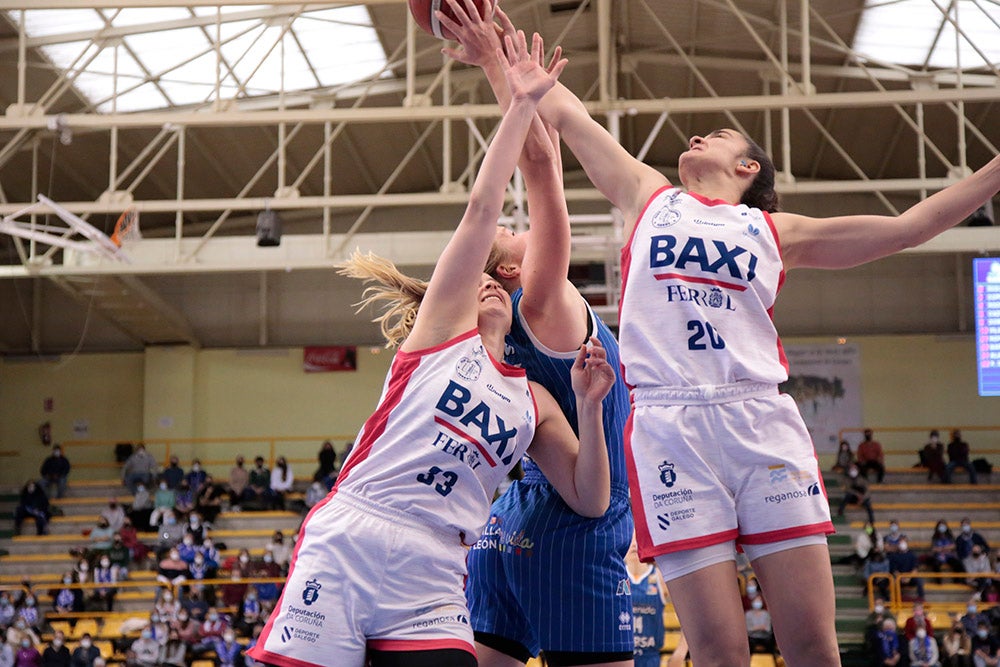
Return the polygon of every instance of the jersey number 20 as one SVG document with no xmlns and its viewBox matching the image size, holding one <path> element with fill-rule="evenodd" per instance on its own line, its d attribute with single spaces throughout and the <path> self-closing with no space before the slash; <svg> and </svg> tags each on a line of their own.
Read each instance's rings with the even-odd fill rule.
<svg viewBox="0 0 1000 667">
<path fill-rule="evenodd" d="M 706 350 L 709 344 L 713 350 L 720 350 L 725 348 L 725 342 L 710 323 L 696 320 L 690 320 L 687 324 L 687 330 L 693 332 L 688 341 L 689 350 Z M 708 340 L 708 344 L 702 341 L 706 336 Z"/>
</svg>

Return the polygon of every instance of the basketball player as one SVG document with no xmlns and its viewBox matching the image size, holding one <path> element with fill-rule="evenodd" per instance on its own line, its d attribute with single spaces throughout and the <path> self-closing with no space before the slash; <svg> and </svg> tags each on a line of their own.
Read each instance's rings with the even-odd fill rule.
<svg viewBox="0 0 1000 667">
<path fill-rule="evenodd" d="M 466 549 L 481 533 L 495 487 L 528 448 L 570 506 L 583 515 L 600 516 L 607 509 L 610 493 L 601 403 L 615 379 L 597 339 L 579 349 L 572 378 L 580 416 L 579 442 L 553 398 L 520 370 L 503 363 L 504 337 L 511 324 L 510 299 L 495 281 L 482 273 L 508 182 L 539 98 L 551 88 L 566 63 L 557 56 L 548 68 L 541 66 L 542 42 L 536 34 L 530 55 L 522 33 L 507 41 L 503 68 L 513 101 L 484 160 L 465 214 L 439 260 L 428 285 L 403 277 L 388 263 L 358 257 L 344 269 L 349 275 L 369 277 L 386 286 L 369 295 L 369 301 L 395 301 L 396 308 L 380 319 L 391 340 L 403 337 L 375 413 L 367 420 L 331 494 L 316 506 L 303 524 L 284 593 L 251 654 L 256 660 L 285 667 L 328 666 L 472 667 L 477 663 L 463 590 Z"/>
<path fill-rule="evenodd" d="M 847 268 L 920 244 L 960 222 L 1000 189 L 1000 156 L 968 177 L 897 216 L 862 215 L 816 218 L 777 212 L 773 162 L 761 148 L 737 131 L 725 128 L 692 139 L 679 160 L 680 187 L 673 187 L 663 175 L 632 157 L 588 114 L 583 104 L 564 86 L 557 85 L 538 106 L 538 113 L 558 131 L 600 191 L 625 215 L 629 240 L 622 252 L 623 290 L 619 339 L 625 380 L 633 388 L 634 408 L 626 429 L 626 451 L 640 557 L 656 558 L 689 641 L 694 665 L 749 665 L 749 645 L 740 629 L 745 623 L 732 561 L 737 543 L 747 554 L 767 596 L 779 648 L 788 666 L 840 665 L 834 624 L 835 598 L 825 535 L 834 531 L 812 443 L 791 398 L 778 394 L 777 385 L 787 378 L 786 362 L 770 314 L 786 271 L 798 267 Z M 808 594 L 802 594 L 801 582 L 809 582 Z"/>
<path fill-rule="evenodd" d="M 666 586 L 659 571 L 654 564 L 644 563 L 638 557 L 637 545 L 633 539 L 625 558 L 625 562 L 629 576 L 633 609 L 633 621 L 635 628 L 635 667 L 661 667 L 661 653 L 665 637 L 664 614 L 667 601 Z M 667 663 L 667 667 L 683 667 L 688 649 L 685 637 L 681 632 L 678 642 Z"/>
<path fill-rule="evenodd" d="M 537 465 L 530 458 L 524 461 L 525 474 L 493 504 L 487 529 L 494 539 L 480 541 L 470 552 L 467 594 L 481 667 L 521 665 L 542 650 L 549 666 L 592 665 L 631 666 L 634 647 L 631 600 L 624 560 L 633 533 L 622 433 L 629 410 L 628 391 L 620 378 L 604 400 L 604 425 L 611 475 L 611 502 L 608 511 L 596 520 L 582 517 L 565 504 Z M 593 334 L 602 341 L 612 368 L 619 369 L 617 340 L 569 281 L 570 225 L 562 187 L 557 136 L 550 136 L 539 118 L 528 134 L 519 164 L 527 187 L 531 232 L 517 235 L 499 227 L 487 269 L 511 294 L 514 316 L 507 342 L 507 360 L 527 370 L 529 379 L 540 382 L 556 398 L 574 428 L 577 417 L 569 378 L 579 344 Z M 470 0 L 449 2 L 457 20 L 440 15 L 443 26 L 458 37 L 462 50 L 444 49 L 447 54 L 464 63 L 481 66 L 502 107 L 510 103 L 502 71 L 492 54 L 501 42 L 492 20 L 495 2 L 484 0 L 480 12 Z M 514 537 L 529 548 L 511 549 L 508 543 Z"/>
</svg>

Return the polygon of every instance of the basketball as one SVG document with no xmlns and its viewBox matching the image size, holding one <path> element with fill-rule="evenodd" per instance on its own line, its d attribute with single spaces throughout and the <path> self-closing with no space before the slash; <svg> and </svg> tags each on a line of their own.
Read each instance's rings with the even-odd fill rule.
<svg viewBox="0 0 1000 667">
<path fill-rule="evenodd" d="M 442 27 L 433 12 L 440 10 L 450 18 L 454 18 L 454 14 L 446 0 L 408 0 L 409 9 L 419 27 L 428 33 L 440 39 L 454 40 L 456 36 Z M 475 5 L 479 11 L 483 10 L 481 0 L 474 0 Z"/>
</svg>

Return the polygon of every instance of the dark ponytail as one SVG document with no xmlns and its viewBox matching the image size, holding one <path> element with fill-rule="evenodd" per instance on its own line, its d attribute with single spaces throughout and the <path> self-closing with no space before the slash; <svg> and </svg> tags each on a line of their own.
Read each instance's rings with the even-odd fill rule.
<svg viewBox="0 0 1000 667">
<path fill-rule="evenodd" d="M 748 159 L 758 162 L 760 170 L 748 189 L 743 193 L 740 203 L 771 213 L 779 211 L 779 199 L 775 189 L 775 168 L 772 159 L 760 146 L 751 139 L 744 135 L 748 148 L 746 155 Z"/>
</svg>

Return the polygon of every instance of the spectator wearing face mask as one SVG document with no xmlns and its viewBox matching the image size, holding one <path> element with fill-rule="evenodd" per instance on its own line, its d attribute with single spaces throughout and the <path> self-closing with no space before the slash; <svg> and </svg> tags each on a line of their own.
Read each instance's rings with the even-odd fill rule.
<svg viewBox="0 0 1000 667">
<path fill-rule="evenodd" d="M 122 472 L 122 481 L 132 494 L 136 493 L 138 484 L 143 484 L 148 487 L 152 482 L 154 473 L 157 467 L 157 463 L 154 457 L 146 450 L 144 445 L 140 443 L 123 465 Z"/>
<path fill-rule="evenodd" d="M 975 633 L 971 639 L 971 647 L 973 658 L 973 662 L 976 667 L 991 667 L 1000 664 L 1000 640 L 987 623 L 981 621 L 976 629 Z"/>
<path fill-rule="evenodd" d="M 899 526 L 897 519 L 890 519 L 888 532 L 883 538 L 883 543 L 884 549 L 887 555 L 897 552 L 899 542 L 905 537 Z"/>
<path fill-rule="evenodd" d="M 956 429 L 952 431 L 952 438 L 947 447 L 949 461 L 946 467 L 944 482 L 951 483 L 954 471 L 960 468 L 968 472 L 970 484 L 977 484 L 977 474 L 975 467 L 971 461 L 971 457 L 969 444 L 962 439 L 960 431 Z"/>
<path fill-rule="evenodd" d="M 989 555 L 990 551 L 989 544 L 981 534 L 974 530 L 968 517 L 961 518 L 960 531 L 955 538 L 956 556 L 962 561 L 970 555 L 974 546 L 978 545 L 985 554 Z"/>
<path fill-rule="evenodd" d="M 253 626 L 262 621 L 263 610 L 257 596 L 256 588 L 248 588 L 245 596 L 242 602 L 238 607 L 237 615 L 233 625 L 241 634 L 248 635 L 251 633 Z"/>
<path fill-rule="evenodd" d="M 159 667 L 185 667 L 188 665 L 187 658 L 187 647 L 176 630 L 171 630 L 167 640 L 162 647 L 159 659 Z"/>
<path fill-rule="evenodd" d="M 42 667 L 70 667 L 71 663 L 71 654 L 68 648 L 65 644 L 65 637 L 63 632 L 57 630 L 54 634 L 51 643 L 43 652 L 41 658 L 41 663 Z"/>
<path fill-rule="evenodd" d="M 270 473 L 270 487 L 273 495 L 272 500 L 274 508 L 284 510 L 285 508 L 285 495 L 292 490 L 294 483 L 294 477 L 292 469 L 284 456 L 279 456 L 276 461 L 274 470 Z"/>
<path fill-rule="evenodd" d="M 154 610 L 164 622 L 170 623 L 175 620 L 181 609 L 179 601 L 175 599 L 173 592 L 169 589 L 164 588 L 160 590 L 160 594 L 154 605 Z"/>
<path fill-rule="evenodd" d="M 742 597 L 742 603 L 744 612 L 750 609 L 752 600 L 753 600 L 759 597 L 763 600 L 758 581 L 753 575 L 747 578 L 744 595 Z M 764 608 L 767 607 L 766 602 L 764 602 Z"/>
<path fill-rule="evenodd" d="M 885 606 L 885 598 L 881 597 L 875 598 L 873 608 L 866 618 L 865 622 L 864 641 L 864 648 L 866 655 L 874 657 L 877 653 L 876 643 L 878 634 L 882 629 L 884 620 L 889 619 L 895 623 L 896 619 L 890 610 Z"/>
<path fill-rule="evenodd" d="M 179 460 L 177 456 L 171 456 L 169 460 L 169 465 L 163 469 L 159 476 L 160 481 L 165 481 L 170 489 L 177 489 L 181 481 L 185 479 L 185 473 L 183 469 L 179 464 Z"/>
<path fill-rule="evenodd" d="M 192 460 L 192 464 L 190 469 L 185 478 L 193 492 L 198 495 L 207 478 L 207 473 L 202 467 L 200 460 L 196 458 Z"/>
<path fill-rule="evenodd" d="M 61 446 L 57 445 L 53 447 L 51 455 L 44 460 L 40 469 L 41 483 L 46 486 L 50 497 L 60 498 L 64 497 L 71 466 L 70 462 L 64 455 Z"/>
<path fill-rule="evenodd" d="M 181 560 L 177 548 L 169 550 L 168 557 L 160 561 L 156 580 L 168 585 L 178 585 L 184 582 L 190 577 L 190 573 L 188 564 Z"/>
<path fill-rule="evenodd" d="M 941 518 L 937 523 L 931 539 L 931 549 L 922 560 L 927 565 L 935 572 L 941 572 L 944 567 L 948 567 L 952 572 L 962 572 L 962 562 L 957 558 L 957 554 L 955 539 L 946 521 Z"/>
<path fill-rule="evenodd" d="M 895 622 L 891 619 L 887 618 L 882 623 L 881 629 L 876 633 L 875 640 L 875 664 L 882 666 L 895 666 L 900 665 L 903 657 L 900 651 L 900 644 Z"/>
<path fill-rule="evenodd" d="M 193 511 L 195 506 L 195 495 L 192 489 L 186 479 L 182 479 L 175 489 L 175 512 L 179 515 L 184 516 Z"/>
<path fill-rule="evenodd" d="M 71 667 L 96 667 L 96 660 L 101 657 L 100 650 L 94 646 L 90 633 L 84 633 L 81 637 L 79 644 L 73 651 L 71 657 Z"/>
<path fill-rule="evenodd" d="M 196 620 L 192 618 L 188 610 L 182 608 L 178 610 L 176 618 L 171 624 L 171 630 L 177 633 L 182 642 L 190 646 L 199 639 L 199 624 Z"/>
<path fill-rule="evenodd" d="M 208 528 L 205 524 L 200 514 L 196 512 L 192 512 L 188 518 L 187 524 L 185 527 L 185 536 L 192 536 L 195 546 L 200 546 L 203 542 L 208 532 Z"/>
<path fill-rule="evenodd" d="M 182 540 L 185 530 L 185 526 L 179 523 L 173 511 L 167 511 L 163 517 L 163 525 L 159 527 L 158 532 L 157 554 L 161 555 L 176 545 Z"/>
<path fill-rule="evenodd" d="M 865 562 L 861 572 L 864 585 L 863 593 L 867 595 L 869 581 L 879 596 L 886 598 L 890 597 L 890 590 L 891 578 L 887 576 L 871 578 L 873 574 L 883 574 L 887 575 L 891 574 L 891 567 L 889 561 L 884 552 L 878 550 L 874 550 Z"/>
<path fill-rule="evenodd" d="M 288 565 L 291 554 L 291 546 L 285 539 L 283 532 L 279 530 L 274 533 L 270 542 L 265 547 L 266 551 L 270 552 L 273 558 L 274 563 L 280 568 L 281 572 L 287 572 Z"/>
<path fill-rule="evenodd" d="M 116 497 L 109 498 L 107 506 L 100 511 L 100 516 L 107 520 L 113 533 L 117 533 L 122 527 L 126 518 L 126 513 L 123 507 L 118 501 Z"/>
<path fill-rule="evenodd" d="M 150 627 L 146 627 L 141 632 L 139 638 L 132 642 L 127 655 L 127 664 L 131 667 L 156 667 L 159 660 L 161 646 L 153 637 L 153 633 Z"/>
<path fill-rule="evenodd" d="M 936 476 L 938 480 L 943 482 L 945 478 L 944 446 L 940 439 L 938 430 L 931 430 L 929 436 L 929 440 L 920 452 L 920 465 L 928 470 L 927 481 L 931 481 Z"/>
<path fill-rule="evenodd" d="M 274 494 L 271 488 L 271 472 L 264 464 L 264 458 L 258 455 L 255 459 L 255 467 L 249 471 L 249 485 L 243 494 L 256 501 L 260 508 L 266 507 L 271 505 Z"/>
<path fill-rule="evenodd" d="M 61 579 L 63 586 L 54 588 L 50 590 L 49 594 L 52 599 L 53 609 L 56 613 L 62 614 L 72 612 L 79 612 L 84 610 L 83 597 L 81 589 L 68 587 L 75 582 L 72 571 L 65 571 Z M 1 621 L 0 625 L 4 625 Z"/>
<path fill-rule="evenodd" d="M 970 555 L 962 561 L 962 566 L 965 572 L 969 574 L 981 574 L 986 576 L 978 577 L 970 577 L 966 579 L 966 583 L 971 586 L 981 595 L 985 594 L 990 587 L 992 582 L 989 576 L 991 573 L 991 566 L 989 557 L 978 544 L 972 548 Z"/>
<path fill-rule="evenodd" d="M 29 638 L 22 638 L 15 656 L 15 667 L 41 667 L 42 655 Z"/>
<path fill-rule="evenodd" d="M 929 636 L 933 638 L 934 634 L 934 630 L 932 622 L 927 616 L 922 602 L 914 602 L 911 615 L 908 619 L 904 627 L 904 631 L 907 641 L 911 640 L 917 636 L 917 629 L 924 629 Z"/>
<path fill-rule="evenodd" d="M 873 439 L 873 431 L 870 429 L 864 429 L 864 440 L 858 445 L 856 455 L 857 466 L 862 477 L 866 477 L 869 471 L 875 471 L 877 482 L 882 483 L 885 474 L 884 453 L 882 446 L 879 442 Z"/>
<path fill-rule="evenodd" d="M 898 575 L 913 575 L 917 573 L 919 564 L 916 554 L 909 549 L 905 535 L 897 542 L 897 551 L 888 555 L 891 573 Z M 924 580 L 918 576 L 905 576 L 900 579 L 900 585 L 915 585 L 918 600 L 924 600 Z"/>
<path fill-rule="evenodd" d="M 216 655 L 216 664 L 220 667 L 243 667 L 244 663 L 241 655 L 244 648 L 241 644 L 236 641 L 235 634 L 232 629 L 228 629 L 223 633 L 221 638 L 215 640 L 214 644 L 214 648 Z"/>
<path fill-rule="evenodd" d="M 154 507 L 150 515 L 149 520 L 151 526 L 159 526 L 168 511 L 172 513 L 176 505 L 176 491 L 170 487 L 165 480 L 161 480 L 156 491 L 154 498 Z"/>
<path fill-rule="evenodd" d="M 34 480 L 30 480 L 24 486 L 21 491 L 18 503 L 14 512 L 14 535 L 20 534 L 21 526 L 26 519 L 30 518 L 35 522 L 37 536 L 46 534 L 48 522 L 50 516 L 49 501 L 43 489 Z"/>
<path fill-rule="evenodd" d="M 107 518 L 100 516 L 96 524 L 91 530 L 88 537 L 88 542 L 86 550 L 87 558 L 92 561 L 107 553 L 111 546 L 114 533 Z"/>
<path fill-rule="evenodd" d="M 773 632 L 770 613 L 764 608 L 763 599 L 758 595 L 751 602 L 751 608 L 745 612 L 746 628 L 751 652 L 758 650 L 773 654 L 775 650 L 775 640 Z"/>
<path fill-rule="evenodd" d="M 231 627 L 226 617 L 218 612 L 217 608 L 211 607 L 205 619 L 201 624 L 200 629 L 200 641 L 191 648 L 195 654 L 201 654 L 207 651 L 214 649 L 216 641 L 221 639 L 226 632 L 231 632 Z"/>
<path fill-rule="evenodd" d="M 928 633 L 924 628 L 917 628 L 914 637 L 908 641 L 909 663 L 910 667 L 940 667 L 939 652 L 938 646 L 936 642 Z"/>
<path fill-rule="evenodd" d="M 235 460 L 235 465 L 230 469 L 228 488 L 232 510 L 239 511 L 241 507 L 241 503 L 248 498 L 247 493 L 249 482 L 249 473 L 244 466 L 244 456 L 238 455 Z"/>
<path fill-rule="evenodd" d="M 213 523 L 217 518 L 222 509 L 222 503 L 226 493 L 224 486 L 216 482 L 211 475 L 207 475 L 196 497 L 195 508 L 198 513 L 203 517 L 205 522 L 209 524 Z"/>
<path fill-rule="evenodd" d="M 42 616 L 37 606 L 37 600 L 34 593 L 29 591 L 24 596 L 22 602 L 17 611 L 17 621 L 23 620 L 27 627 L 36 632 L 40 631 L 42 627 Z M 36 638 L 33 643 L 38 643 Z"/>
<path fill-rule="evenodd" d="M 113 566 L 108 555 L 104 554 L 100 558 L 93 572 L 93 579 L 94 583 L 105 584 L 111 584 L 115 583 L 119 580 L 117 568 Z M 91 591 L 91 604 L 99 609 L 103 611 L 112 611 L 117 589 L 111 586 L 104 588 L 96 588 Z"/>
<path fill-rule="evenodd" d="M 850 465 L 844 480 L 844 495 L 838 508 L 837 515 L 842 517 L 847 504 L 861 505 L 866 510 L 869 523 L 875 523 L 868 481 L 860 472 L 858 465 Z"/>
</svg>

